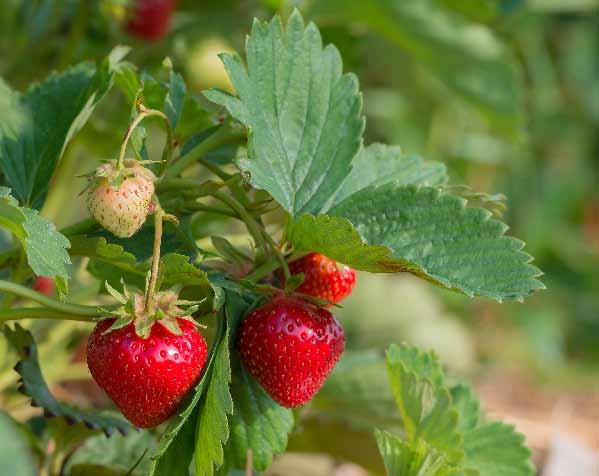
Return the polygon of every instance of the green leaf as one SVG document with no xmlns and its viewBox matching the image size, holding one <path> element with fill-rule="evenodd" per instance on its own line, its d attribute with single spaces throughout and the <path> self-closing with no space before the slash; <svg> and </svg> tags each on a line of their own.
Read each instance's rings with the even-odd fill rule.
<svg viewBox="0 0 599 476">
<path fill-rule="evenodd" d="M 480 404 L 477 398 L 474 394 L 471 388 L 463 384 L 459 384 L 451 388 L 450 390 L 454 406 L 459 414 L 458 429 L 462 432 L 466 432 L 473 429 L 478 425 L 480 417 Z"/>
<path fill-rule="evenodd" d="M 228 332 L 217 348 L 210 381 L 204 398 L 199 409 L 195 437 L 195 476 L 213 475 L 215 469 L 222 465 L 224 461 L 224 454 L 223 447 L 229 436 L 229 430 L 227 416 L 233 413 L 233 402 L 229 390 L 229 385 L 231 378 L 231 373 L 229 357 Z"/>
<path fill-rule="evenodd" d="M 246 44 L 248 67 L 246 71 L 237 57 L 223 54 L 222 59 L 239 97 L 215 90 L 204 92 L 211 101 L 226 106 L 230 113 L 250 130 L 248 151 L 249 160 L 240 161 L 238 165 L 251 176 L 251 182 L 257 188 L 266 190 L 287 210 L 295 216 L 303 212 L 318 213 L 323 210 L 350 172 L 352 160 L 360 148 L 364 121 L 361 114 L 362 102 L 355 76 L 342 73 L 342 62 L 338 50 L 331 45 L 323 48 L 320 32 L 312 22 L 306 27 L 297 9 L 291 14 L 285 31 L 278 15 L 268 24 L 256 20 Z"/>
<path fill-rule="evenodd" d="M 366 0 L 348 3 L 342 0 L 332 0 L 325 2 L 314 2 L 311 14 L 322 22 L 343 24 L 352 23 L 365 27 L 409 52 L 412 56 L 425 65 L 444 83 L 499 124 L 511 130 L 517 130 L 523 125 L 523 87 L 520 68 L 507 46 L 486 26 L 469 21 L 461 15 L 445 7 L 437 0 L 404 1 L 400 0 Z M 463 2 L 450 2 L 457 5 Z"/>
<path fill-rule="evenodd" d="M 501 222 L 491 218 L 488 211 L 476 208 L 467 208 L 465 200 L 441 193 L 437 188 L 405 186 L 390 183 L 377 187 L 368 187 L 352 195 L 329 211 L 327 216 L 302 215 L 291 227 L 290 237 L 296 251 L 314 251 L 358 269 L 374 272 L 410 272 L 447 288 L 472 296 L 484 296 L 500 300 L 520 299 L 545 286 L 536 278 L 542 273 L 529 262 L 533 259 L 522 250 L 524 243 L 504 234 L 508 227 Z"/>
<path fill-rule="evenodd" d="M 286 450 L 289 434 L 293 428 L 294 423 L 293 412 L 289 409 L 280 406 L 269 396 L 261 386 L 245 369 L 236 358 L 231 388 L 234 405 L 233 415 L 229 417 L 230 436 L 225 449 L 225 459 L 228 467 L 245 468 L 248 449 L 252 449 L 252 456 L 253 468 L 259 471 L 264 471 L 272 462 L 274 456 Z"/>
<path fill-rule="evenodd" d="M 13 90 L 0 79 L 0 108 L 3 112 L 0 118 L 0 168 L 11 186 L 20 202 L 37 209 L 41 207 L 46 196 L 50 179 L 70 139 L 84 126 L 97 104 L 110 88 L 113 72 L 123 51 L 117 50 L 97 69 L 90 63 L 82 63 L 62 73 L 50 75 L 44 82 L 31 88 L 23 95 Z"/>
<path fill-rule="evenodd" d="M 0 440 L 2 443 L 0 446 L 0 474 L 14 476 L 34 476 L 38 473 L 31 453 L 27 447 L 27 444 L 17 425 L 6 412 L 0 411 Z"/>
<path fill-rule="evenodd" d="M 107 439 L 104 435 L 98 435 L 87 439 L 69 458 L 65 470 L 65 474 L 77 473 L 76 466 L 91 465 L 100 466 L 124 474 L 131 469 L 142 455 L 148 450 L 152 451 L 156 445 L 155 437 L 148 431 L 132 432 L 126 436 L 116 434 Z M 150 463 L 149 456 L 144 456 L 131 476 L 148 474 Z"/>
<path fill-rule="evenodd" d="M 445 184 L 447 180 L 446 169 L 445 165 L 439 162 L 425 162 L 422 158 L 412 155 L 408 156 L 403 155 L 399 146 L 389 146 L 382 144 L 376 143 L 363 148 L 354 160 L 351 173 L 344 182 L 341 188 L 335 197 L 333 206 L 341 202 L 355 193 L 369 186 L 378 186 L 394 182 L 398 185 L 415 185 L 438 186 Z"/>
<path fill-rule="evenodd" d="M 375 430 L 375 437 L 388 475 L 407 476 L 448 476 L 452 474 L 452 470 L 442 453 L 436 451 L 425 444 L 421 444 L 415 449 L 409 446 L 399 438 L 385 431 Z"/>
<path fill-rule="evenodd" d="M 181 75 L 171 70 L 169 73 L 168 91 L 166 95 L 164 109 L 174 131 L 177 126 L 183 110 L 186 93 L 186 88 L 185 83 Z"/>
<path fill-rule="evenodd" d="M 0 225 L 6 228 L 13 233 L 15 237 L 19 239 L 27 255 L 28 264 L 36 275 L 62 278 L 65 283 L 69 276 L 69 271 L 68 267 L 71 263 L 67 250 L 70 246 L 69 240 L 65 236 L 58 232 L 53 224 L 38 214 L 37 210 L 19 207 L 17 201 L 10 195 L 10 191 L 5 187 L 0 187 Z"/>
<path fill-rule="evenodd" d="M 170 253 L 163 256 L 160 262 L 158 282 L 160 285 L 160 289 L 167 289 L 176 286 L 182 287 L 181 299 L 187 299 L 195 301 L 201 301 L 207 298 L 212 298 L 214 292 L 205 272 L 190 262 L 187 256 L 174 253 Z"/>
<path fill-rule="evenodd" d="M 362 428 L 371 429 L 375 426 L 386 428 L 401 428 L 401 420 L 397 414 L 395 402 L 387 381 L 387 375 L 385 359 L 380 353 L 373 351 L 345 351 L 341 359 L 337 364 L 323 387 L 317 394 L 311 404 L 313 408 L 328 419 L 333 419 L 349 424 L 358 429 Z"/>
<path fill-rule="evenodd" d="M 525 440 L 523 435 L 515 431 L 514 427 L 500 422 L 489 422 L 464 433 L 464 446 L 466 454 L 463 466 L 468 474 L 472 473 L 482 476 L 530 476 L 537 474 L 530 460 L 531 452 L 525 445 Z"/>
<path fill-rule="evenodd" d="M 52 395 L 43 377 L 39 363 L 37 347 L 30 332 L 26 330 L 18 324 L 15 324 L 14 329 L 4 325 L 3 333 L 7 339 L 18 353 L 20 359 L 15 368 L 22 380 L 19 391 L 30 397 L 32 406 L 37 406 L 43 408 L 45 417 L 63 417 L 68 424 L 83 423 L 91 430 L 102 430 L 108 437 L 116 431 L 125 434 L 131 430 L 131 426 L 123 420 L 110 416 L 77 408 L 60 402 Z"/>
<path fill-rule="evenodd" d="M 402 419 L 407 441 L 411 447 L 415 447 L 421 442 L 425 442 L 429 446 L 442 453 L 450 463 L 459 463 L 464 456 L 462 435 L 457 431 L 458 421 L 458 413 L 453 407 L 450 393 L 444 386 L 444 379 L 441 367 L 435 355 L 431 353 L 423 353 L 412 347 L 391 345 L 387 353 L 387 367 L 392 390 Z"/>
</svg>

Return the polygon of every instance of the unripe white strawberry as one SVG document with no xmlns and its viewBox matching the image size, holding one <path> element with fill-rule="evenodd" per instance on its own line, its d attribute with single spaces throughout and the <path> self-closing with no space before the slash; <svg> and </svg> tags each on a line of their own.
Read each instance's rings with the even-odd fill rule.
<svg viewBox="0 0 599 476">
<path fill-rule="evenodd" d="M 139 230 L 152 210 L 152 199 L 154 192 L 154 174 L 134 159 L 126 159 L 124 163 L 124 168 L 119 171 L 116 166 L 116 161 L 112 161 L 99 167 L 92 176 L 87 198 L 88 208 L 93 217 L 106 229 L 115 235 L 124 238 L 129 237 Z"/>
</svg>

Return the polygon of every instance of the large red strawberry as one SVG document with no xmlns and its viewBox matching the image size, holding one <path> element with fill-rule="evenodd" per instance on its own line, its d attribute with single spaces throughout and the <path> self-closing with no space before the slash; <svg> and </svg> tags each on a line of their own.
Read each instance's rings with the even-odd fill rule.
<svg viewBox="0 0 599 476">
<path fill-rule="evenodd" d="M 310 400 L 323 384 L 344 350 L 345 340 L 343 329 L 334 316 L 327 310 L 295 297 L 285 296 L 278 296 L 249 314 L 242 324 L 239 338 L 238 347 L 243 362 L 247 369 L 276 401 L 283 406 L 290 408 L 303 404 Z"/>
<path fill-rule="evenodd" d="M 189 316 L 184 316 L 185 312 L 176 306 L 176 295 L 167 292 L 157 294 L 155 306 L 151 313 L 158 319 L 143 322 L 149 315 L 143 315 L 143 295 L 134 295 L 133 299 L 136 310 L 128 321 L 126 315 L 132 311 L 125 305 L 121 316 L 116 319 L 106 319 L 97 324 L 88 340 L 87 349 L 87 364 L 94 379 L 106 392 L 130 422 L 141 428 L 151 428 L 163 422 L 177 412 L 184 398 L 199 378 L 205 365 L 207 357 L 207 343 Z"/>
<path fill-rule="evenodd" d="M 127 25 L 127 32 L 133 36 L 146 40 L 157 40 L 162 38 L 168 33 L 172 11 L 174 10 L 175 4 L 175 0 L 134 0 L 134 4 L 131 13 L 131 17 Z"/>
<path fill-rule="evenodd" d="M 142 226 L 152 209 L 152 199 L 154 192 L 154 184 L 155 176 L 151 171 L 143 167 L 137 160 L 128 159 L 124 161 L 124 168 L 119 171 L 115 161 L 104 164 L 97 169 L 90 179 L 87 202 L 90 213 L 103 227 L 118 237 L 130 237 Z"/>
<path fill-rule="evenodd" d="M 48 296 L 52 296 L 55 291 L 55 284 L 53 278 L 46 276 L 39 276 L 35 278 L 35 279 L 31 288 L 38 292 L 44 294 Z"/>
<path fill-rule="evenodd" d="M 304 281 L 295 291 L 302 293 L 335 303 L 338 303 L 351 293 L 356 282 L 356 274 L 355 270 L 347 266 L 339 264 L 323 255 L 318 253 L 311 253 L 288 264 L 292 274 L 304 273 Z"/>
</svg>

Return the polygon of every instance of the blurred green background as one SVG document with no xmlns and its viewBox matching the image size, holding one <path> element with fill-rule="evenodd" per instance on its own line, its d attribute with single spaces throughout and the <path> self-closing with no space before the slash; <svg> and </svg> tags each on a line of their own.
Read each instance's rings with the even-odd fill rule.
<svg viewBox="0 0 599 476">
<path fill-rule="evenodd" d="M 598 419 L 599 379 L 599 2 L 592 0 L 321 0 L 288 2 L 277 0 L 179 0 L 167 38 L 150 44 L 127 36 L 119 22 L 125 2 L 121 0 L 3 0 L 0 10 L 0 77 L 20 90 L 73 63 L 105 56 L 117 44 L 132 45 L 131 61 L 144 69 L 156 72 L 167 55 L 195 93 L 209 87 L 231 88 L 216 53 L 233 50 L 241 53 L 253 17 L 268 19 L 277 11 L 286 17 L 295 5 L 320 27 L 325 42 L 333 42 L 341 51 L 346 69 L 359 76 L 367 121 L 365 143 L 378 141 L 401 145 L 405 152 L 446 163 L 453 182 L 467 184 L 476 192 L 504 193 L 508 198 L 504 219 L 544 272 L 547 289 L 522 303 L 500 304 L 453 295 L 410 277 L 360 275 L 356 292 L 338 312 L 347 330 L 349 346 L 358 349 L 387 346 L 390 342 L 407 341 L 436 350 L 455 375 L 476 381 L 489 409 L 514 420 L 549 421 L 558 401 L 573 402 L 573 416 L 582 428 L 573 428 L 589 446 L 598 444 L 597 430 L 584 427 Z M 92 169 L 99 159 L 113 157 L 131 113 L 117 93 L 111 93 L 71 145 L 61 165 L 60 177 L 42 212 L 61 227 L 86 215 L 81 207 L 63 206 L 72 194 L 73 183 L 83 186 L 76 176 Z M 51 382 L 57 380 L 70 362 L 70 354 L 45 351 L 56 341 L 66 348 L 75 346 L 81 325 L 67 324 L 39 329 L 50 336 L 41 349 Z M 9 368 L 0 373 L 0 391 L 15 383 Z M 534 448 L 536 435 L 528 435 Z"/>
</svg>

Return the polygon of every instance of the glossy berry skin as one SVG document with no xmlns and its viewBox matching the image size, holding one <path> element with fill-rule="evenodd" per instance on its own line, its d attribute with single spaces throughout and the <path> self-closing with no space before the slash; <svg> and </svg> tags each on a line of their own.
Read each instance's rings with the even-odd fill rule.
<svg viewBox="0 0 599 476">
<path fill-rule="evenodd" d="M 172 333 L 158 322 L 153 325 L 149 339 L 144 339 L 136 335 L 133 322 L 120 329 L 103 334 L 115 320 L 108 319 L 99 322 L 88 339 L 87 350 L 87 364 L 94 379 L 106 392 L 130 422 L 141 428 L 151 428 L 163 422 L 177 412 L 184 398 L 199 378 L 205 365 L 207 357 L 207 343 L 193 323 L 183 319 L 176 319 L 183 333 L 180 337 Z"/>
<path fill-rule="evenodd" d="M 304 281 L 295 291 L 329 301 L 334 304 L 339 302 L 345 298 L 351 293 L 356 282 L 356 274 L 355 270 L 347 266 L 339 264 L 323 255 L 318 253 L 311 253 L 297 260 L 292 261 L 289 265 L 290 273 L 295 274 L 304 273 Z"/>
<path fill-rule="evenodd" d="M 327 310 L 297 298 L 285 296 L 279 296 L 250 313 L 242 323 L 238 344 L 238 348 L 244 365 L 276 402 L 285 407 L 292 408 L 303 404 L 310 400 L 321 387 L 343 352 L 345 344 L 344 330 L 334 316 Z"/>
<path fill-rule="evenodd" d="M 133 0 L 133 7 L 131 13 L 131 17 L 127 25 L 127 30 L 129 34 L 138 38 L 151 41 L 162 39 L 168 33 L 172 11 L 174 10 L 175 4 L 175 0 Z"/>
<path fill-rule="evenodd" d="M 124 238 L 129 237 L 139 230 L 152 210 L 152 199 L 154 192 L 154 176 L 152 172 L 138 164 L 135 160 L 125 160 L 128 175 L 118 186 L 110 181 L 110 175 L 116 173 L 116 167 L 114 163 L 108 163 L 101 166 L 95 173 L 99 176 L 94 179 L 94 183 L 88 192 L 87 203 L 90 212 L 96 221 L 116 236 Z M 103 175 L 109 176 L 104 179 Z"/>
<path fill-rule="evenodd" d="M 55 289 L 55 285 L 54 281 L 51 277 L 45 276 L 39 276 L 35 278 L 32 287 L 32 289 L 47 296 L 51 296 L 54 295 Z"/>
</svg>

